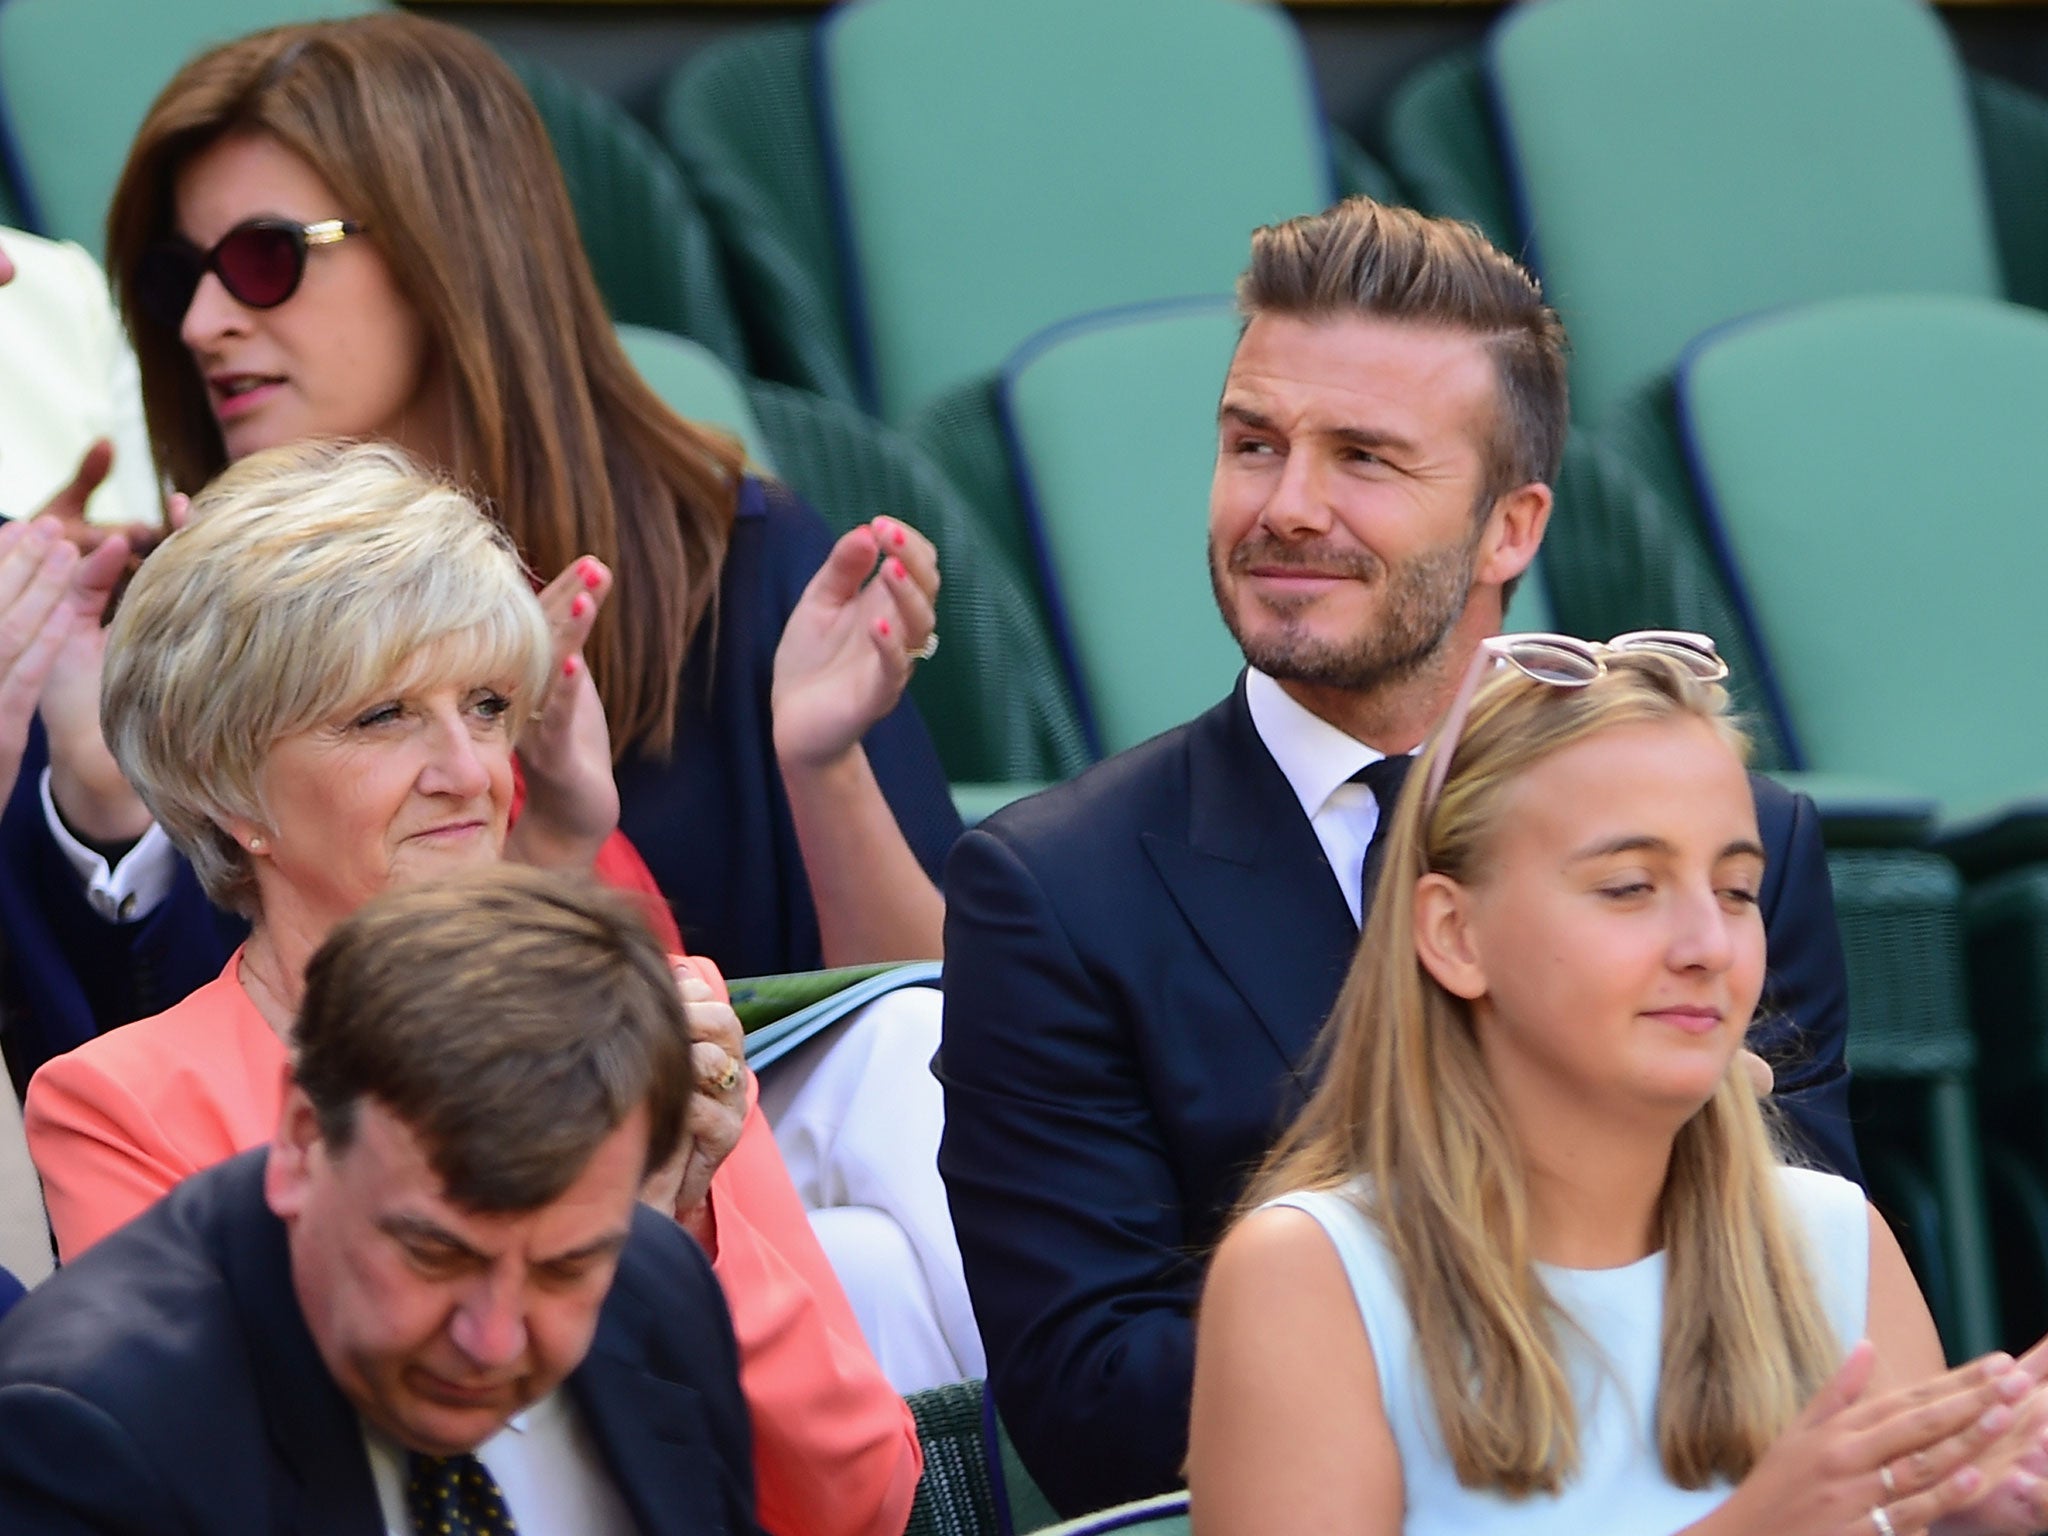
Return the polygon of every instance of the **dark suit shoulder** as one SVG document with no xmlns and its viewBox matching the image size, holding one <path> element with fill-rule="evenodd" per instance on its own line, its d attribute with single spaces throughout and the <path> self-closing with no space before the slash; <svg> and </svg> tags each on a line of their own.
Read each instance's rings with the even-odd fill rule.
<svg viewBox="0 0 2048 1536">
<path fill-rule="evenodd" d="M 150 1528 L 169 1528 L 173 1504 L 178 1529 L 222 1531 L 248 1527 L 250 1512 L 271 1509 L 273 1496 L 267 1422 L 257 1378 L 263 1366 L 229 1273 L 231 1249 L 265 1241 L 259 1223 L 273 1220 L 261 1200 L 260 1151 L 199 1175 L 40 1285 L 0 1323 L 0 1425 L 30 1417 L 42 1426 L 38 1465 L 21 1476 L 0 1472 L 0 1479 L 40 1521 L 57 1509 L 118 1511 Z M 89 1522 L 80 1529 L 130 1528 Z"/>
<path fill-rule="evenodd" d="M 635 1210 L 632 1234 L 622 1254 L 607 1301 L 602 1327 L 621 1329 L 644 1340 L 664 1338 L 689 1353 L 708 1349 L 714 1357 L 731 1347 L 731 1325 L 723 1291 L 702 1248 L 672 1220 L 644 1207 Z"/>
<path fill-rule="evenodd" d="M 1005 843 L 1030 864 L 1072 853 L 1100 857 L 1105 840 L 1126 842 L 1150 831 L 1184 832 L 1189 799 L 1192 755 L 1228 731 L 1234 702 L 1227 699 L 1199 717 L 1099 763 L 1070 780 L 1008 806 L 990 816 L 977 828 Z"/>
<path fill-rule="evenodd" d="M 107 1406 L 126 1405 L 146 1417 L 188 1410 L 195 1368 L 211 1376 L 244 1351 L 234 1300 L 218 1259 L 232 1208 L 253 1171 L 260 1186 L 261 1156 L 250 1168 L 246 1156 L 192 1180 L 62 1269 L 28 1295 L 0 1324 L 0 1384 L 33 1380 L 68 1388 Z"/>
</svg>

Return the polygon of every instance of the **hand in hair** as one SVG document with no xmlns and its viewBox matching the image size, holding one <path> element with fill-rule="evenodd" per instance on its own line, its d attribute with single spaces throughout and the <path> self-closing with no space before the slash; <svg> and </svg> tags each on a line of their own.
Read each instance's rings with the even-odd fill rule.
<svg viewBox="0 0 2048 1536">
<path fill-rule="evenodd" d="M 713 1175 L 738 1143 L 747 1109 L 748 1089 L 743 1030 L 735 1011 L 696 976 L 679 972 L 678 982 L 692 1038 L 692 1062 L 696 1082 L 681 1147 L 673 1159 L 649 1178 L 642 1192 L 642 1202 L 668 1211 L 716 1259 L 716 1235 L 708 1199 Z"/>
<path fill-rule="evenodd" d="M 1769 1532 L 1778 1536 L 1870 1536 L 1877 1528 L 1870 1511 L 1881 1507 L 1897 1536 L 1952 1526 L 1949 1518 L 1965 1511 L 1982 1511 L 2010 1479 L 2017 1430 L 2028 1440 L 2039 1440 L 2036 1372 L 1996 1353 L 1899 1390 L 1868 1396 L 1877 1360 L 1876 1348 L 1863 1340 L 1717 1511 L 1688 1529 L 1695 1536 Z M 2020 1523 L 1955 1526 L 1961 1528 L 2022 1532 L 2034 1529 L 2041 1517 L 2031 1512 Z M 2029 1504 L 2023 1484 L 2015 1483 L 2014 1505 Z"/>
<path fill-rule="evenodd" d="M 607 720 L 582 652 L 613 581 L 605 565 L 588 556 L 573 562 L 538 594 L 553 638 L 551 686 L 516 741 L 526 789 L 525 805 L 507 840 L 507 856 L 535 866 L 587 870 L 618 822 L 619 806 Z"/>
<path fill-rule="evenodd" d="M 786 625 L 775 659 L 773 690 L 774 742 L 784 769 L 825 769 L 847 757 L 868 730 L 895 707 L 910 677 L 915 654 L 933 632 L 940 579 L 936 550 L 923 536 L 894 518 L 879 518 L 842 536 L 805 590 Z"/>
</svg>

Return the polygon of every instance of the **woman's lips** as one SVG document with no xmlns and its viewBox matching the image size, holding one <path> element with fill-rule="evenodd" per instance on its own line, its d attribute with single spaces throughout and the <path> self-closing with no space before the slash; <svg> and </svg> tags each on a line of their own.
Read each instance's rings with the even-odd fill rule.
<svg viewBox="0 0 2048 1536">
<path fill-rule="evenodd" d="M 208 381 L 217 418 L 223 421 L 234 419 L 257 409 L 276 395 L 283 387 L 283 380 L 266 376 L 234 374 L 215 376 Z"/>
<path fill-rule="evenodd" d="M 1723 1015 L 1718 1009 L 1682 1005 L 1667 1008 L 1647 1011 L 1646 1016 L 1657 1020 L 1687 1033 L 1698 1034 L 1710 1033 L 1720 1025 Z"/>
</svg>

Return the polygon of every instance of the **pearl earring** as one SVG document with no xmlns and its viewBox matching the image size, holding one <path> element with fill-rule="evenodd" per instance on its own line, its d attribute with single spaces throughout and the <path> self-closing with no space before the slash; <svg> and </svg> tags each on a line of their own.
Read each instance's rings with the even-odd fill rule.
<svg viewBox="0 0 2048 1536">
<path fill-rule="evenodd" d="M 262 834 L 252 834 L 247 842 L 248 851 L 252 853 L 260 853 L 266 848 L 266 842 Z"/>
</svg>

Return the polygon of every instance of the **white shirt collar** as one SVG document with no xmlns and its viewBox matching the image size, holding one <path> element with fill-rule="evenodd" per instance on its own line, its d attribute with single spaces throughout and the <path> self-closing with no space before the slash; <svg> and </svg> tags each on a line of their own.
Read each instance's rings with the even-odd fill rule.
<svg viewBox="0 0 2048 1536">
<path fill-rule="evenodd" d="M 1332 795 L 1363 768 L 1385 755 L 1322 719 L 1286 693 L 1274 679 L 1254 668 L 1248 668 L 1245 681 L 1246 702 L 1256 731 L 1297 796 L 1305 815 L 1313 822 L 1320 815 Z"/>
</svg>

